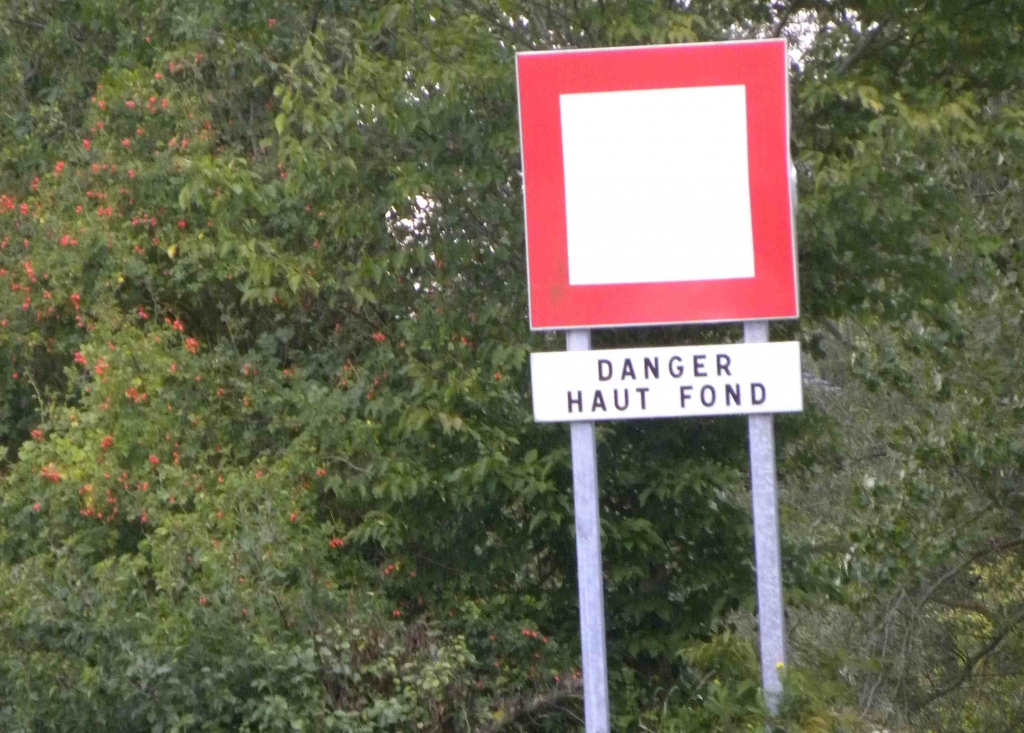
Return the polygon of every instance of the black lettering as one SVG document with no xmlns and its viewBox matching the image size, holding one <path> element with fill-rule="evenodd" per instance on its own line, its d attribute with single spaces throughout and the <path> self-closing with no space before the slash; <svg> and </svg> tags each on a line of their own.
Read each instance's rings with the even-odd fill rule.
<svg viewBox="0 0 1024 733">
<path fill-rule="evenodd" d="M 703 377 L 708 376 L 704 370 L 705 368 L 704 361 L 707 356 L 702 354 L 700 355 L 695 355 L 693 359 L 693 370 L 694 376 Z"/>
<path fill-rule="evenodd" d="M 605 403 L 602 392 L 598 389 L 595 393 L 592 405 L 591 411 L 594 412 L 599 408 L 603 411 L 607 411 Z"/>
<path fill-rule="evenodd" d="M 668 368 L 672 377 L 677 378 L 681 377 L 684 372 L 684 368 L 682 360 L 679 356 L 673 356 L 669 361 Z"/>
<path fill-rule="evenodd" d="M 685 409 L 687 400 L 691 398 L 692 386 L 688 385 L 684 385 L 680 387 L 680 393 L 681 407 Z"/>
<path fill-rule="evenodd" d="M 646 394 L 649 390 L 649 388 L 637 388 L 637 391 L 640 395 L 641 405 L 641 409 L 646 410 Z"/>
<path fill-rule="evenodd" d="M 764 385 L 759 383 L 751 383 L 751 401 L 753 405 L 759 405 L 764 403 L 766 399 L 766 391 Z"/>
<path fill-rule="evenodd" d="M 727 406 L 731 404 L 741 405 L 741 392 L 739 384 L 731 385 L 725 385 L 726 395 L 726 404 Z"/>
<path fill-rule="evenodd" d="M 615 388 L 614 393 L 614 402 L 617 409 L 621 411 L 627 409 L 629 405 L 629 389 L 623 389 L 624 397 L 624 404 L 620 405 L 619 402 L 619 390 Z"/>
<path fill-rule="evenodd" d="M 612 376 L 612 364 L 609 360 L 601 359 L 598 362 L 599 381 L 608 381 Z"/>
<path fill-rule="evenodd" d="M 566 394 L 568 394 L 568 412 L 572 415 L 574 403 L 578 408 L 582 414 L 582 391 L 577 391 L 577 395 L 574 400 L 571 390 Z"/>
<path fill-rule="evenodd" d="M 659 376 L 659 357 L 654 357 L 653 361 L 649 358 L 644 357 L 644 367 L 645 379 L 653 378 L 658 380 Z"/>
<path fill-rule="evenodd" d="M 729 356 L 725 354 L 716 354 L 717 370 L 717 375 L 720 376 L 724 375 L 732 376 L 730 370 L 731 360 Z"/>
<path fill-rule="evenodd" d="M 711 407 L 715 404 L 716 394 L 714 387 L 711 385 L 704 385 L 701 390 L 700 396 L 702 404 L 707 407 Z M 710 400 L 705 396 L 710 393 Z"/>
<path fill-rule="evenodd" d="M 637 378 L 630 358 L 626 358 L 623 364 L 623 368 L 621 378 L 623 380 L 628 376 L 635 380 Z"/>
</svg>

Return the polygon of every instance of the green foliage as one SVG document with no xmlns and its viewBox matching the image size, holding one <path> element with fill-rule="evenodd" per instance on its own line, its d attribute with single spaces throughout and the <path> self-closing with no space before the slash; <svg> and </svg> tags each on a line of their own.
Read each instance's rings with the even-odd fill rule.
<svg viewBox="0 0 1024 733">
<path fill-rule="evenodd" d="M 527 332 L 513 57 L 516 50 L 697 41 L 785 33 L 802 51 L 792 70 L 804 322 L 778 329 L 809 344 L 808 413 L 779 422 L 789 598 L 796 659 L 776 729 L 812 732 L 922 721 L 935 730 L 1014 728 L 1019 579 L 1019 317 L 1021 12 L 1014 3 L 991 3 L 992 14 L 965 12 L 966 3 L 599 2 L 457 2 L 16 0 L 0 9 L 0 434 L 5 448 L 0 507 L 0 726 L 5 730 L 571 730 L 581 714 L 570 467 L 564 430 L 531 423 L 526 356 L 560 342 Z M 754 605 L 743 420 L 615 424 L 599 431 L 609 644 L 618 730 L 759 730 L 766 724 L 751 624 Z M 599 334 L 601 346 L 736 338 L 736 329 Z M 992 663 L 1005 681 L 973 687 L 977 667 Z"/>
</svg>

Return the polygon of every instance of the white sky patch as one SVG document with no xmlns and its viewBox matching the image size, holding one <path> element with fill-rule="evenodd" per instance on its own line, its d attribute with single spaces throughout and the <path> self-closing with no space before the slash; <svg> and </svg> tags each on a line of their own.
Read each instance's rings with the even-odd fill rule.
<svg viewBox="0 0 1024 733">
<path fill-rule="evenodd" d="M 416 243 L 417 239 L 424 237 L 429 233 L 429 223 L 430 217 L 436 205 L 433 201 L 421 194 L 417 194 L 407 200 L 413 204 L 412 215 L 404 218 L 400 218 L 397 209 L 393 208 L 385 215 L 386 225 L 388 230 L 398 243 L 406 246 L 410 246 Z"/>
<path fill-rule="evenodd" d="M 850 9 L 843 9 L 839 18 L 813 10 L 801 9 L 789 16 L 781 29 L 778 28 L 778 15 L 772 26 L 758 29 L 756 36 L 762 38 L 769 37 L 780 31 L 789 40 L 789 53 L 790 61 L 803 71 L 805 58 L 821 35 L 839 32 L 845 36 L 837 46 L 835 58 L 837 61 L 852 50 L 852 46 L 858 38 L 877 29 L 878 23 L 872 22 L 865 26 L 857 11 Z"/>
<path fill-rule="evenodd" d="M 803 58 L 813 45 L 821 28 L 815 12 L 808 10 L 799 10 L 790 17 L 785 29 L 786 36 L 790 42 L 788 50 L 790 61 L 803 69 Z"/>
</svg>

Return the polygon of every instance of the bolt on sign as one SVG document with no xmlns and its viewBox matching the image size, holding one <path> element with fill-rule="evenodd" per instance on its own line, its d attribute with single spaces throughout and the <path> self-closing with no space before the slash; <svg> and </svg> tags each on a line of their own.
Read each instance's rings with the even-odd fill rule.
<svg viewBox="0 0 1024 733">
<path fill-rule="evenodd" d="M 609 721 L 595 432 L 596 420 L 748 414 L 763 688 L 770 711 L 778 709 L 785 650 L 772 414 L 803 409 L 799 342 L 768 343 L 768 320 L 798 317 L 794 214 L 795 172 L 790 157 L 786 41 L 774 40 L 520 53 L 516 59 L 522 155 L 530 325 L 533 330 L 566 329 L 568 351 L 531 354 L 534 419 L 569 422 L 571 433 L 586 727 L 587 733 L 609 733 Z M 590 328 L 744 321 L 744 344 L 590 351 Z"/>
</svg>

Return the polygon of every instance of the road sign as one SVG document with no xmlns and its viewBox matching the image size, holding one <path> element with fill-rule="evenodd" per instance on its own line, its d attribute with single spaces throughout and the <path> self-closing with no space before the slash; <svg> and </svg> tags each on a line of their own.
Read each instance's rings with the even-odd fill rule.
<svg viewBox="0 0 1024 733">
<path fill-rule="evenodd" d="M 769 711 L 778 711 L 785 646 L 772 413 L 803 409 L 799 343 L 768 343 L 768 320 L 798 317 L 794 224 L 795 174 L 790 158 L 786 43 L 780 40 L 672 46 L 523 53 L 517 56 L 531 329 L 567 329 L 567 352 L 531 355 L 536 420 L 570 422 L 572 452 L 586 729 L 590 733 L 609 732 L 595 432 L 595 420 L 748 413 L 762 676 Z M 590 352 L 590 327 L 744 321 L 744 344 Z"/>
<path fill-rule="evenodd" d="M 782 39 L 708 44 L 525 53 L 517 55 L 517 65 L 526 219 L 530 320 L 533 330 L 795 318 L 798 314 L 795 252 L 789 181 L 790 168 L 786 44 Z"/>
<path fill-rule="evenodd" d="M 534 418 L 541 422 L 606 420 L 794 412 L 802 410 L 802 385 L 799 342 L 769 342 L 771 343 L 532 353 L 531 360 Z"/>
</svg>

